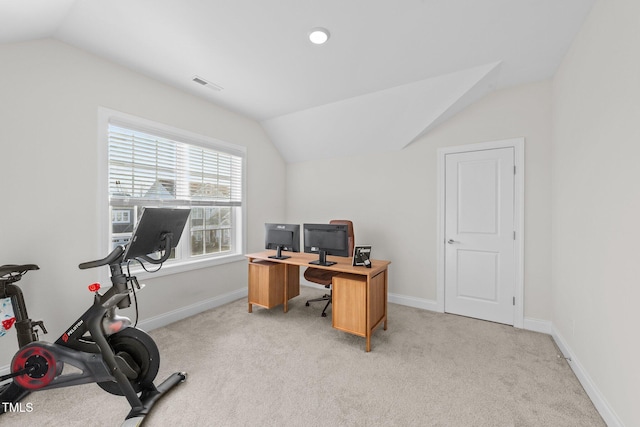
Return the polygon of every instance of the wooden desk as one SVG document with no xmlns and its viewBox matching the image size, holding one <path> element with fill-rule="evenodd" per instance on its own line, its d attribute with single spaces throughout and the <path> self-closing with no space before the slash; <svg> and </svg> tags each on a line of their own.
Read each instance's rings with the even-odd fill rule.
<svg viewBox="0 0 640 427">
<path fill-rule="evenodd" d="M 289 266 L 320 268 L 342 273 L 334 277 L 332 304 L 332 326 L 337 329 L 366 338 L 366 352 L 371 350 L 371 334 L 381 323 L 387 331 L 387 303 L 388 281 L 388 266 L 391 261 L 377 260 L 372 260 L 372 267 L 352 266 L 352 259 L 343 257 L 327 256 L 327 260 L 337 262 L 331 266 L 310 265 L 309 262 L 318 259 L 318 254 L 298 253 L 285 253 L 291 257 L 280 261 L 268 257 L 275 254 L 275 250 L 270 250 L 246 255 L 250 263 L 257 261 L 266 261 L 285 264 Z M 284 274 L 284 280 L 282 284 L 284 295 L 283 302 L 285 313 L 288 309 L 289 290 L 285 283 L 291 283 L 288 276 L 292 270 L 287 267 Z M 249 312 L 253 311 L 249 302 Z"/>
</svg>

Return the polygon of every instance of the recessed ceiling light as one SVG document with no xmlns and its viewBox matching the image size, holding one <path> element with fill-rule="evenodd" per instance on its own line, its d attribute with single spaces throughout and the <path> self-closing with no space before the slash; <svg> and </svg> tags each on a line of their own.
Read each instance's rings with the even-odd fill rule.
<svg viewBox="0 0 640 427">
<path fill-rule="evenodd" d="M 309 33 L 309 39 L 312 43 L 320 45 L 320 44 L 324 44 L 329 38 L 330 34 L 328 30 L 327 29 L 318 27 L 319 28 L 313 28 Z"/>
</svg>

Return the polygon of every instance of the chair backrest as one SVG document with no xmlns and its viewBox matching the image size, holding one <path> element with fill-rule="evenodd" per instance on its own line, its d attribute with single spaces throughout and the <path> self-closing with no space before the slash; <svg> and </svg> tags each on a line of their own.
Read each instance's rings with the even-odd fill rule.
<svg viewBox="0 0 640 427">
<path fill-rule="evenodd" d="M 353 222 L 349 220 L 332 220 L 328 223 L 332 224 L 343 225 L 347 225 L 348 227 L 348 238 L 349 252 L 349 256 L 352 257 L 353 255 L 355 243 L 354 231 Z"/>
</svg>

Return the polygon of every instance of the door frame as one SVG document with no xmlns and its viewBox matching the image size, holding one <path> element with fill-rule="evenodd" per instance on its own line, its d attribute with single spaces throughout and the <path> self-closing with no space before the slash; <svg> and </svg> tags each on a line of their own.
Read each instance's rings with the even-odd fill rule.
<svg viewBox="0 0 640 427">
<path fill-rule="evenodd" d="M 505 148 L 513 148 L 515 155 L 514 162 L 516 170 L 514 184 L 514 226 L 516 235 L 515 256 L 515 266 L 516 280 L 514 292 L 515 299 L 514 312 L 514 328 L 524 328 L 524 195 L 524 178 L 525 174 L 524 151 L 524 137 L 515 138 L 456 146 L 439 148 L 437 154 L 437 276 L 436 303 L 437 311 L 444 313 L 445 309 L 445 180 L 445 155 L 450 154 Z"/>
</svg>

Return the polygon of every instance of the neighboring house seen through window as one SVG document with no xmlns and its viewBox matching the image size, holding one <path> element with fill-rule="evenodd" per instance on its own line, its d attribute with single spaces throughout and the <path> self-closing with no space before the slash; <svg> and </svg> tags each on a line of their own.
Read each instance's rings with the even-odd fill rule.
<svg viewBox="0 0 640 427">
<path fill-rule="evenodd" d="M 108 182 L 110 218 L 110 241 L 112 247 L 127 243 L 145 207 L 170 207 L 190 209 L 190 218 L 171 262 L 176 263 L 224 257 L 243 253 L 242 245 L 244 205 L 244 175 L 245 153 L 243 148 L 203 137 L 195 141 L 192 134 L 187 137 L 162 130 L 149 128 L 111 118 L 108 124 Z"/>
</svg>

